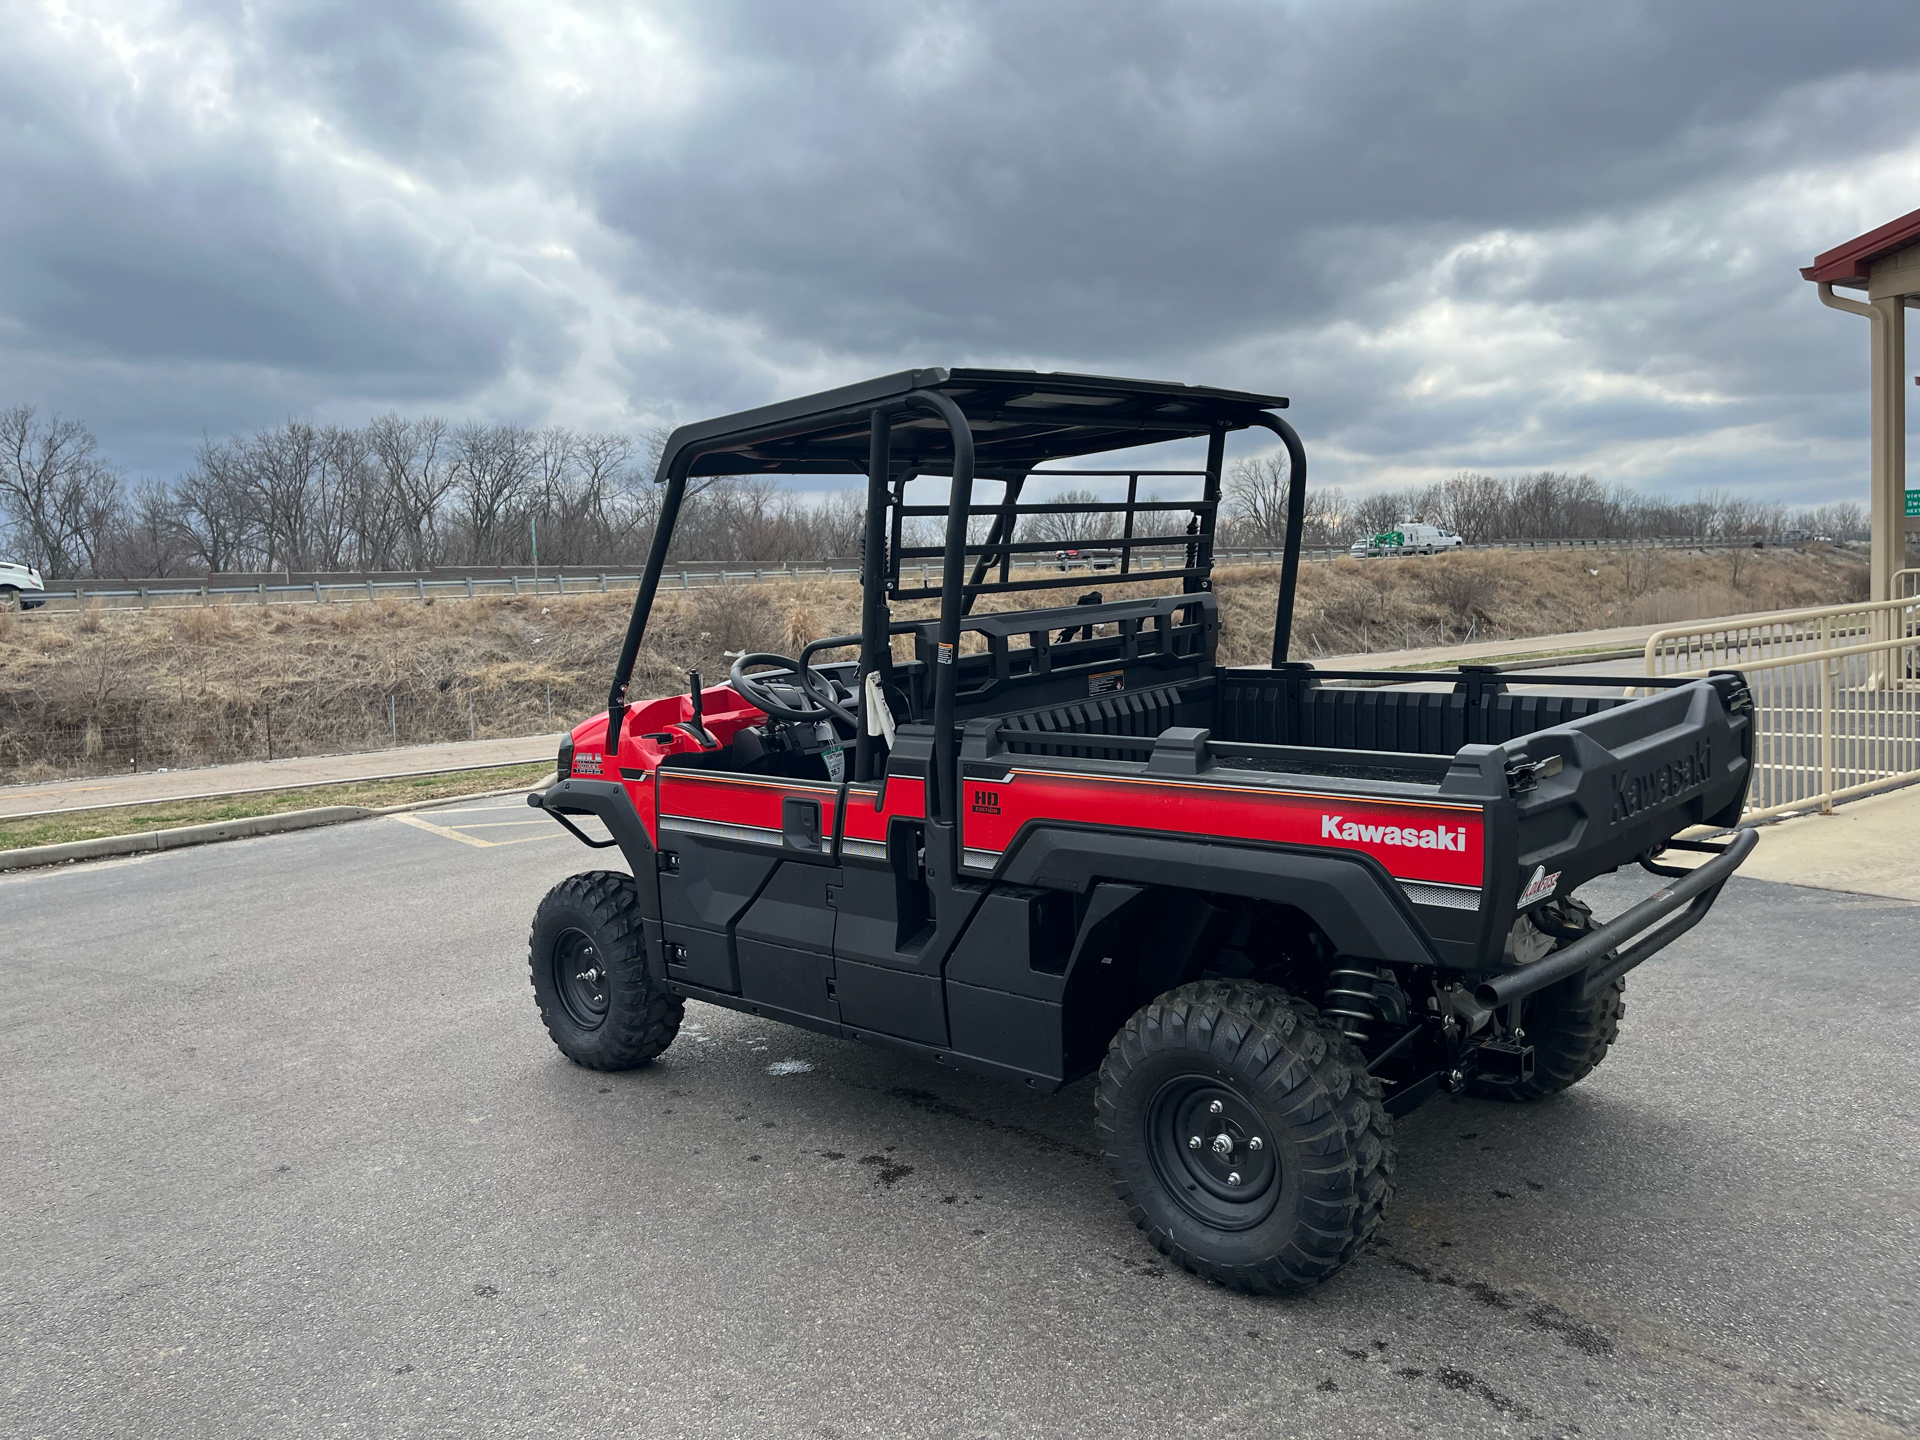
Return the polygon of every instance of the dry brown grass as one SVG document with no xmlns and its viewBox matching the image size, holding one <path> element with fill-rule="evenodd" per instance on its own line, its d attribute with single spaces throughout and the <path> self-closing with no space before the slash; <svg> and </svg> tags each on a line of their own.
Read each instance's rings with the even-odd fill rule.
<svg viewBox="0 0 1920 1440">
<path fill-rule="evenodd" d="M 465 738 L 471 713 L 480 736 L 536 733 L 545 727 L 549 686 L 556 729 L 600 708 L 633 597 L 623 594 L 313 605 L 225 606 L 0 616 L 0 780 L 24 780 L 84 768 L 203 764 L 264 755 L 270 730 L 275 754 L 326 753 L 416 741 Z M 1434 643 L 1443 630 L 1450 641 L 1528 636 L 1850 600 L 1865 595 L 1865 564 L 1844 553 L 1815 548 L 1802 551 L 1724 552 L 1474 553 L 1308 565 L 1303 574 L 1296 621 L 1297 653 L 1305 658 Z M 635 697 L 671 693 L 695 667 L 711 682 L 725 675 L 727 650 L 796 651 L 807 639 L 857 630 L 859 590 L 852 584 L 804 581 L 662 592 L 630 689 Z M 1222 658 L 1230 664 L 1263 663 L 1268 652 L 1278 573 L 1266 565 L 1223 568 L 1215 579 L 1223 619 Z M 896 608 L 902 619 L 932 614 L 930 602 Z M 990 597 L 987 609 L 1022 603 L 1017 597 Z M 1096 575 L 1084 589 L 1120 593 Z M 1055 592 L 1057 604 L 1072 604 L 1075 588 Z"/>
</svg>

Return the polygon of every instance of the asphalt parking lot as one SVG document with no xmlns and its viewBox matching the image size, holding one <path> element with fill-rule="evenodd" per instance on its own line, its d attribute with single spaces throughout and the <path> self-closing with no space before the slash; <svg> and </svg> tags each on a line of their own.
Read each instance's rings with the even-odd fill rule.
<svg viewBox="0 0 1920 1440">
<path fill-rule="evenodd" d="M 752 1436 L 1905 1436 L 1920 1434 L 1920 1205 L 1912 1175 L 1920 1099 L 1912 1062 L 1920 910 L 1909 903 L 1736 879 L 1711 920 L 1631 979 L 1624 1044 L 1589 1082 L 1534 1108 L 1444 1099 L 1402 1121 L 1398 1199 L 1372 1250 L 1309 1297 L 1249 1300 L 1172 1270 L 1136 1235 L 1111 1195 L 1092 1149 L 1088 1084 L 1044 1098 L 701 1005 L 655 1067 L 608 1077 L 564 1063 L 540 1029 L 525 981 L 525 928 L 541 892 L 597 858 L 513 801 L 475 803 L 319 831 L 2 877 L 0 1433 L 9 1436 L 545 1435 Z M 1591 886 L 1606 914 L 1646 884 Z"/>
</svg>

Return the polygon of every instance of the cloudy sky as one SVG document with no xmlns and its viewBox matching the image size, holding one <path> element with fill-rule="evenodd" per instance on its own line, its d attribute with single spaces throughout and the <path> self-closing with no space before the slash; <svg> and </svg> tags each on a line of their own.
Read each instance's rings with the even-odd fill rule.
<svg viewBox="0 0 1920 1440">
<path fill-rule="evenodd" d="M 1793 500 L 1865 497 L 1865 322 L 1823 309 L 1796 270 L 1817 252 L 1920 205 L 1920 7 L 1911 0 L 1606 0 L 1606 4 L 1446 0 L 973 0 L 804 0 L 592 5 L 553 0 L 0 4 L 0 406 L 25 402 L 85 419 L 129 470 L 175 473 L 199 439 L 299 416 L 358 423 L 381 409 L 615 429 L 697 418 L 908 365 L 986 363 L 1144 375 L 1287 393 L 1321 479 L 1363 488 L 1478 469 L 1573 468 L 1663 491 L 1722 485 Z"/>
</svg>

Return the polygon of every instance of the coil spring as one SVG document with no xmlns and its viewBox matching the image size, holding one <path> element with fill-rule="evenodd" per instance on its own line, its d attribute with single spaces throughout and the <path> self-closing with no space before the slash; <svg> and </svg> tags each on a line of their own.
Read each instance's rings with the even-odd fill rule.
<svg viewBox="0 0 1920 1440">
<path fill-rule="evenodd" d="M 1331 970 L 1321 1009 L 1323 1014 L 1337 1018 L 1343 1033 L 1357 1042 L 1364 1043 L 1370 1038 L 1365 1026 L 1380 1019 L 1380 1009 L 1373 987 L 1382 977 L 1376 970 L 1344 967 Z"/>
</svg>

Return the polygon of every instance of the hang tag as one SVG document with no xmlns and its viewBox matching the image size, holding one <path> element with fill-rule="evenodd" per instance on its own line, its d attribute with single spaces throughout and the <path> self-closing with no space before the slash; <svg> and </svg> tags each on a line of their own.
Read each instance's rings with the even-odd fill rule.
<svg viewBox="0 0 1920 1440">
<path fill-rule="evenodd" d="M 822 753 L 831 782 L 838 784 L 844 781 L 846 768 L 844 746 L 837 743 L 827 747 Z"/>
<path fill-rule="evenodd" d="M 894 718 L 881 690 L 879 672 L 869 672 L 865 678 L 864 688 L 869 734 L 880 733 L 890 749 L 894 746 L 896 729 Z"/>
</svg>

